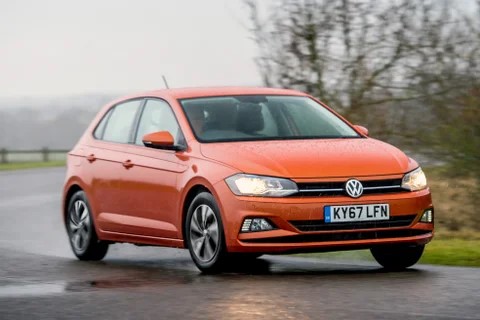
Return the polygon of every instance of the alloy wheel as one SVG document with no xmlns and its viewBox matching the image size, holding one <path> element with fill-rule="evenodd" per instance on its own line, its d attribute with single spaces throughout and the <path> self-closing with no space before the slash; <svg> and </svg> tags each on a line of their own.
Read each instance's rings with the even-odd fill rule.
<svg viewBox="0 0 480 320">
<path fill-rule="evenodd" d="M 92 225 L 91 224 L 90 216 L 87 204 L 82 200 L 77 200 L 72 207 L 70 212 L 69 219 L 70 239 L 74 248 L 77 252 L 81 252 L 85 251 L 89 243 L 91 230 Z"/>
<path fill-rule="evenodd" d="M 215 214 L 212 209 L 208 205 L 202 204 L 195 209 L 191 217 L 190 230 L 189 229 L 191 246 L 197 258 L 203 262 L 211 261 L 214 258 L 219 246 L 219 225 Z"/>
</svg>

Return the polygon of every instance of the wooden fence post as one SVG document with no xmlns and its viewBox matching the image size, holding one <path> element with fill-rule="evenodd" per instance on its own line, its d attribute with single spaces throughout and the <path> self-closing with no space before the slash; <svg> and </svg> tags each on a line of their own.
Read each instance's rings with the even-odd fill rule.
<svg viewBox="0 0 480 320">
<path fill-rule="evenodd" d="M 5 148 L 1 148 L 3 149 L 0 149 L 0 163 L 6 163 L 8 162 L 7 155 L 8 153 L 6 149 Z"/>
<path fill-rule="evenodd" d="M 49 160 L 49 151 L 47 147 L 44 147 L 42 150 L 43 162 L 48 162 Z"/>
</svg>

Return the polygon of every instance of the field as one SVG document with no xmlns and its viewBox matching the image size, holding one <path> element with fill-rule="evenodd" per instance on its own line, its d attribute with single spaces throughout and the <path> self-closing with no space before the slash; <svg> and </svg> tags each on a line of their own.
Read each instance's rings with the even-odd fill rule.
<svg viewBox="0 0 480 320">
<path fill-rule="evenodd" d="M 50 161 L 48 162 L 20 162 L 4 163 L 0 163 L 0 171 L 14 170 L 29 169 L 37 168 L 58 167 L 65 166 L 65 161 Z"/>
<path fill-rule="evenodd" d="M 480 205 L 477 193 L 480 189 L 476 178 L 469 176 L 458 177 L 449 173 L 448 167 L 438 167 L 425 170 L 432 194 L 435 210 L 436 236 L 432 242 L 428 245 L 422 261 L 425 263 L 451 265 L 480 266 L 480 215 L 476 208 Z"/>
</svg>

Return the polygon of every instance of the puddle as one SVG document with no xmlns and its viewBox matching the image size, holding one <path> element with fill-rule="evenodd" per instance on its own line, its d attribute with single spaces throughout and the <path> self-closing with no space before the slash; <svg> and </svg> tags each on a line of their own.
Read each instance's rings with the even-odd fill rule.
<svg viewBox="0 0 480 320">
<path fill-rule="evenodd" d="M 168 279 L 101 279 L 103 280 L 84 281 L 70 282 L 65 284 L 64 289 L 65 292 L 79 292 L 107 290 L 118 289 L 120 290 L 125 289 L 130 289 L 141 288 L 154 287 L 159 288 L 166 287 L 179 284 L 187 284 L 192 281 L 186 279 L 182 281 L 178 279 L 166 280 Z"/>
<path fill-rule="evenodd" d="M 25 282 L 0 285 L 0 298 L 9 298 L 30 297 L 54 295 L 66 293 L 77 293 L 94 291 L 131 289 L 152 287 L 159 288 L 180 284 L 186 284 L 192 281 L 188 279 L 173 279 L 169 280 L 165 279 L 130 279 L 104 279 L 88 281 L 73 281 L 69 282 L 65 281 L 42 283 L 31 283 Z"/>
</svg>

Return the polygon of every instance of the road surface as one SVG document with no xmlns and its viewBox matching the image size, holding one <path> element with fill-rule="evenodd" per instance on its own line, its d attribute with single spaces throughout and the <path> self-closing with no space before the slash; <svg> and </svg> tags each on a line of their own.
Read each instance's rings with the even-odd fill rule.
<svg viewBox="0 0 480 320">
<path fill-rule="evenodd" d="M 191 261 L 187 251 L 163 248 L 141 247 L 125 244 L 113 245 L 105 260 L 100 262 L 82 262 L 75 260 L 70 250 L 61 220 L 60 201 L 64 169 L 54 168 L 0 173 L 0 319 L 175 319 L 418 319 L 480 319 L 480 268 L 460 268 L 419 265 L 408 271 L 396 273 L 383 272 L 376 264 L 361 261 L 341 262 L 293 257 L 265 256 L 249 266 L 233 268 L 223 275 L 208 276 L 200 274 Z"/>
</svg>

